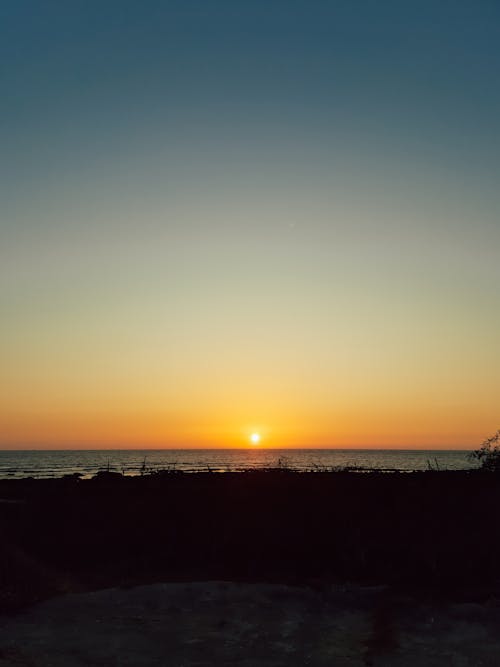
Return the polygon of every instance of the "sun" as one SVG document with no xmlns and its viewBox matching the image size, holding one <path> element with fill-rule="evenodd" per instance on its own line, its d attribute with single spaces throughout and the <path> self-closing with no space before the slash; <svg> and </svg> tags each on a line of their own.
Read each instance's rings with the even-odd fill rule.
<svg viewBox="0 0 500 667">
<path fill-rule="evenodd" d="M 250 440 L 253 445 L 257 445 L 259 444 L 261 439 L 261 435 L 259 433 L 255 432 L 250 435 Z"/>
</svg>

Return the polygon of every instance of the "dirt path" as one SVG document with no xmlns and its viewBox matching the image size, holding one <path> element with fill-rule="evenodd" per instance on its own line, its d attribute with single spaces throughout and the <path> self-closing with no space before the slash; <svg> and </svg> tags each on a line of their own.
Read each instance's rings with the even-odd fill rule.
<svg viewBox="0 0 500 667">
<path fill-rule="evenodd" d="M 321 591 L 277 585 L 260 585 L 208 582 L 196 583 L 157 584 L 128 589 L 112 589 L 55 598 L 13 617 L 0 619 L 0 667 L 88 667 L 93 664 L 111 667 L 190 667 L 238 665 L 242 667 L 366 667 L 417 667 L 492 667 L 500 664 L 500 609 L 495 600 L 480 604 L 454 604 L 440 607 L 389 594 L 384 588 L 331 588 Z"/>
</svg>

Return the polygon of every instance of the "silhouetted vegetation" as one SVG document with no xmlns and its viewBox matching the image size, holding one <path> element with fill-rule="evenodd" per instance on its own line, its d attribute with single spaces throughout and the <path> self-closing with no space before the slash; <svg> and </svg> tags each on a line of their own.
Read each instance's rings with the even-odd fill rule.
<svg viewBox="0 0 500 667">
<path fill-rule="evenodd" d="M 500 430 L 497 430 L 494 435 L 484 440 L 479 449 L 474 451 L 469 454 L 469 459 L 480 461 L 482 470 L 494 472 L 500 472 Z"/>
<path fill-rule="evenodd" d="M 89 481 L 73 477 L 39 480 L 34 479 L 0 480 L 0 528 L 2 539 L 0 555 L 0 606 L 6 609 L 55 592 L 104 586 L 179 579 L 214 579 L 308 583 L 348 581 L 392 584 L 453 590 L 460 585 L 495 585 L 500 557 L 500 525 L 496 519 L 500 498 L 500 477 L 481 471 L 427 471 L 411 473 L 296 472 L 284 466 L 265 471 L 183 474 L 171 469 L 130 477 L 104 470 Z"/>
</svg>

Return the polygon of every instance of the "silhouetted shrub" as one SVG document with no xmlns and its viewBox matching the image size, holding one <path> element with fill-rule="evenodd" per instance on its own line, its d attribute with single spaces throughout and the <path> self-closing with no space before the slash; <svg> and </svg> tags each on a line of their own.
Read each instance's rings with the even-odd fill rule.
<svg viewBox="0 0 500 667">
<path fill-rule="evenodd" d="M 477 460 L 481 462 L 481 469 L 494 472 L 500 472 L 500 429 L 492 436 L 484 440 L 479 449 L 474 451 L 469 454 L 469 458 L 472 460 Z"/>
</svg>

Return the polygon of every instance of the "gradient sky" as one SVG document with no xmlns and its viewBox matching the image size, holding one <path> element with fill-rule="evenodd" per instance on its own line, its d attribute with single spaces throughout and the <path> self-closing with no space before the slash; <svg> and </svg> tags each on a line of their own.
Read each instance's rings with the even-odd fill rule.
<svg viewBox="0 0 500 667">
<path fill-rule="evenodd" d="M 251 431 L 262 432 L 262 446 L 474 447 L 499 426 L 500 328 L 500 4 L 495 1 L 447 2 L 278 0 L 6 1 L 0 4 L 0 313 L 0 447 L 244 446 Z"/>
</svg>

